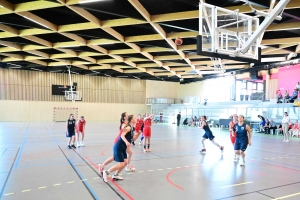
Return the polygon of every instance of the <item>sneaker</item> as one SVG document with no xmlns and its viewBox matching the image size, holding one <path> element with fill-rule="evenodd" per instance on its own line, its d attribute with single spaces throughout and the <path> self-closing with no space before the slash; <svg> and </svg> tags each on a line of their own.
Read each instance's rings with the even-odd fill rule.
<svg viewBox="0 0 300 200">
<path fill-rule="evenodd" d="M 78 144 L 77 142 L 77 148 L 81 147 L 80 146 L 79 142 Z"/>
<path fill-rule="evenodd" d="M 147 152 L 147 149 L 142 150 L 145 152 Z"/>
<path fill-rule="evenodd" d="M 107 178 L 109 175 L 109 171 L 105 170 L 104 172 L 103 170 L 103 180 L 106 184 L 107 182 Z"/>
<path fill-rule="evenodd" d="M 135 170 L 136 169 L 132 166 L 126 166 L 125 170 L 128 171 L 134 172 Z"/>
<path fill-rule="evenodd" d="M 147 150 L 147 152 L 151 152 L 149 147 Z"/>
<path fill-rule="evenodd" d="M 285 138 L 283 141 L 284 142 L 286 142 Z"/>
<path fill-rule="evenodd" d="M 71 146 L 70 145 L 66 146 L 70 149 L 71 149 Z"/>
<path fill-rule="evenodd" d="M 123 180 L 123 177 L 122 177 L 117 174 L 116 174 L 112 176 L 112 179 L 116 181 L 121 180 Z"/>
<path fill-rule="evenodd" d="M 86 145 L 82 142 L 81 141 L 80 146 L 84 146 Z"/>
<path fill-rule="evenodd" d="M 132 145 L 135 145 L 134 141 L 132 141 Z"/>
<path fill-rule="evenodd" d="M 222 146 L 220 148 L 222 154 L 224 150 L 224 147 Z"/>
<path fill-rule="evenodd" d="M 241 167 L 245 166 L 245 162 L 243 161 L 240 165 Z"/>
<path fill-rule="evenodd" d="M 289 142 L 289 140 L 284 141 L 287 142 Z"/>
<path fill-rule="evenodd" d="M 143 143 L 140 141 L 139 144 L 140 145 Z"/>
<path fill-rule="evenodd" d="M 202 153 L 206 153 L 206 149 L 203 149 L 199 152 Z"/>
<path fill-rule="evenodd" d="M 70 146 L 73 148 L 76 149 L 76 146 L 74 144 Z"/>
</svg>

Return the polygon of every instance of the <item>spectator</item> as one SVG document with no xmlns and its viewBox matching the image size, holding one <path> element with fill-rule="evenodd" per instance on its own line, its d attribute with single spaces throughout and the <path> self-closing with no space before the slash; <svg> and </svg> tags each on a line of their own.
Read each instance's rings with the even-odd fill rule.
<svg viewBox="0 0 300 200">
<path fill-rule="evenodd" d="M 270 131 L 272 128 L 273 132 L 273 135 L 275 135 L 275 131 L 277 128 L 277 127 L 274 121 L 271 119 L 270 124 L 269 133 L 270 135 Z"/>
<path fill-rule="evenodd" d="M 164 113 L 160 112 L 160 123 L 163 123 L 163 114 Z"/>
<path fill-rule="evenodd" d="M 296 91 L 300 91 L 300 82 L 298 82 L 295 88 L 296 89 L 298 90 Z"/>
<path fill-rule="evenodd" d="M 277 95 L 277 103 L 282 103 L 282 101 L 283 97 L 281 92 L 280 89 Z"/>
<path fill-rule="evenodd" d="M 193 125 L 198 126 L 199 125 L 199 121 L 196 116 L 194 118 L 195 124 Z"/>
<path fill-rule="evenodd" d="M 183 125 L 188 125 L 188 118 L 187 118 L 183 121 Z"/>
<path fill-rule="evenodd" d="M 290 99 L 289 94 L 287 90 L 285 92 L 284 99 L 284 103 L 286 103 L 289 99 L 289 97 Z"/>
<path fill-rule="evenodd" d="M 300 128 L 299 130 L 299 125 L 298 120 L 296 120 L 294 125 L 293 126 L 290 130 L 290 135 L 292 136 L 296 135 L 297 137 L 299 133 Z"/>
<path fill-rule="evenodd" d="M 266 134 L 270 134 L 270 121 L 267 119 L 264 127 L 265 133 Z"/>
<path fill-rule="evenodd" d="M 295 99 L 299 98 L 298 97 L 298 92 L 296 88 L 295 87 L 293 94 L 292 95 L 287 102 L 288 103 L 294 103 Z"/>
<path fill-rule="evenodd" d="M 264 117 L 260 115 L 258 115 L 258 119 L 259 117 L 261 119 L 260 128 L 259 132 L 261 133 L 264 132 L 264 128 L 266 121 Z"/>
<path fill-rule="evenodd" d="M 179 126 L 180 125 L 181 113 L 180 111 L 177 116 L 177 126 Z"/>
<path fill-rule="evenodd" d="M 204 99 L 204 106 L 208 105 L 207 104 L 207 102 L 208 100 L 206 96 Z"/>
<path fill-rule="evenodd" d="M 282 124 L 280 124 L 278 128 L 279 128 L 279 135 L 282 134 L 283 136 L 283 131 Z"/>
</svg>

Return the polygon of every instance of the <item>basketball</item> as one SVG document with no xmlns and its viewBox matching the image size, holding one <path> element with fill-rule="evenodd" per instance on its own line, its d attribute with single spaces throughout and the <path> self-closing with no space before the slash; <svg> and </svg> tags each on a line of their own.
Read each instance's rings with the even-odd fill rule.
<svg viewBox="0 0 300 200">
<path fill-rule="evenodd" d="M 176 38 L 175 40 L 175 44 L 178 45 L 182 45 L 183 41 L 181 38 Z"/>
</svg>

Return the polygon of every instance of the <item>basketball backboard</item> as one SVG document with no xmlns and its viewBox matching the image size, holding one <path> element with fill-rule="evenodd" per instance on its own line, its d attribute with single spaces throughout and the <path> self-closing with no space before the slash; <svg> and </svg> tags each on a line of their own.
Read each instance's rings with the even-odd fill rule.
<svg viewBox="0 0 300 200">
<path fill-rule="evenodd" d="M 69 100 L 74 102 L 77 101 L 81 101 L 82 99 L 82 95 L 81 91 L 65 91 L 65 100 Z"/>
<path fill-rule="evenodd" d="M 248 48 L 245 54 L 240 51 L 243 47 L 243 46 L 251 36 L 255 30 L 259 27 L 259 18 L 240 13 L 236 10 L 234 11 L 219 7 L 209 4 L 200 2 L 199 7 L 199 34 L 197 38 L 197 54 L 207 56 L 213 58 L 217 58 L 234 60 L 251 63 L 260 63 L 261 57 L 261 52 L 259 46 L 259 39 L 252 43 L 249 49 Z"/>
</svg>

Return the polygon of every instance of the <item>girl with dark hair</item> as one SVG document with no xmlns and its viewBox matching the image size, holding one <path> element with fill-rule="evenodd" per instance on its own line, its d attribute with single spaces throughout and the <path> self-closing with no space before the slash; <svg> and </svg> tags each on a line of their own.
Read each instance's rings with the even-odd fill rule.
<svg viewBox="0 0 300 200">
<path fill-rule="evenodd" d="M 122 131 L 121 135 L 118 139 L 118 141 L 114 144 L 113 151 L 113 156 L 115 161 L 119 163 L 120 164 L 112 166 L 109 170 L 107 170 L 103 171 L 103 178 L 104 182 L 107 182 L 107 178 L 109 174 L 115 171 L 117 172 L 117 173 L 122 171 L 128 162 L 126 150 L 130 145 L 131 143 L 133 132 L 133 128 L 136 122 L 136 118 L 132 115 L 128 115 L 128 123 L 124 128 Z M 122 180 L 124 179 L 117 174 L 116 174 L 111 177 L 114 179 Z"/>
<path fill-rule="evenodd" d="M 206 151 L 204 142 L 207 138 L 208 139 L 215 145 L 220 148 L 221 152 L 223 152 L 224 147 L 219 145 L 219 144 L 214 141 L 214 137 L 211 130 L 210 129 L 206 122 L 207 117 L 206 116 L 202 116 L 201 118 L 201 122 L 202 122 L 200 129 L 201 128 L 205 131 L 205 135 L 204 133 L 202 141 L 203 146 L 203 150 L 202 148 L 201 153 L 206 153 Z"/>
<path fill-rule="evenodd" d="M 69 118 L 66 123 L 66 127 L 67 131 L 66 136 L 67 137 L 69 138 L 68 143 L 68 147 L 69 149 L 74 148 L 76 148 L 74 144 L 75 144 L 75 128 L 76 120 L 74 119 L 74 115 L 72 114 L 70 114 Z M 73 139 L 72 146 L 71 144 L 72 138 Z"/>
<path fill-rule="evenodd" d="M 235 115 L 231 116 L 232 120 L 229 124 L 230 136 L 231 143 L 234 145 L 232 146 L 234 146 L 236 139 L 236 135 L 235 124 L 238 123 L 238 118 L 237 114 L 233 114 Z M 239 159 L 239 154 L 238 156 L 235 152 L 234 159 L 235 160 Z"/>
<path fill-rule="evenodd" d="M 128 121 L 127 120 L 128 116 L 127 112 L 125 112 L 121 114 L 120 125 L 120 129 L 119 133 L 116 138 L 115 137 L 114 143 L 115 145 L 118 141 L 120 136 L 121 136 L 122 132 Z M 131 165 L 130 164 L 131 158 L 133 153 L 132 152 L 131 148 L 130 147 L 126 149 L 126 151 L 128 154 L 128 159 L 126 169 L 126 171 L 129 171 L 134 172 L 135 170 L 135 168 Z M 107 165 L 114 161 L 114 156 L 110 156 L 105 162 L 101 164 L 99 164 L 99 172 L 102 173 L 106 165 Z M 118 177 L 118 171 L 116 171 L 115 177 Z M 118 178 L 114 178 L 116 179 Z"/>
</svg>

